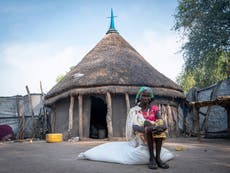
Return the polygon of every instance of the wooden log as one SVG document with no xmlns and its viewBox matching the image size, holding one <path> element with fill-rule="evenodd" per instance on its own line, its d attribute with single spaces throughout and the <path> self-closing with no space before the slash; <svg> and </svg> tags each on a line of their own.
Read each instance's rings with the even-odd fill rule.
<svg viewBox="0 0 230 173">
<path fill-rule="evenodd" d="M 22 125 L 21 126 L 20 139 L 24 139 L 25 131 L 25 105 L 23 104 L 20 110 L 20 114 L 22 117 L 21 121 L 22 119 L 21 123 Z"/>
<path fill-rule="evenodd" d="M 74 107 L 74 98 L 75 100 L 74 96 L 70 96 L 70 100 L 69 113 L 69 121 L 68 132 L 71 137 L 71 131 L 73 127 L 73 115 L 74 109 L 73 111 Z"/>
<path fill-rule="evenodd" d="M 177 117 L 175 116 L 177 116 L 175 112 L 173 107 L 169 105 L 168 104 L 169 113 L 169 117 L 171 120 L 170 124 L 171 132 L 171 137 L 175 137 L 176 133 L 176 125 Z"/>
<path fill-rule="evenodd" d="M 130 102 L 128 93 L 125 93 L 126 106 L 127 114 L 128 116 L 130 109 Z"/>
<path fill-rule="evenodd" d="M 200 125 L 199 118 L 200 120 L 199 115 L 199 108 L 196 108 L 194 105 L 192 108 L 193 122 L 194 133 L 196 133 L 198 138 L 199 141 L 200 139 Z"/>
<path fill-rule="evenodd" d="M 26 86 L 26 88 L 29 100 L 30 110 L 31 108 L 32 122 L 32 138 L 36 137 L 35 136 L 35 125 L 34 114 L 32 102 L 31 96 L 28 86 Z"/>
<path fill-rule="evenodd" d="M 168 122 L 167 109 L 164 105 L 159 105 L 159 109 L 160 107 L 162 117 L 165 123 L 167 128 L 169 128 Z"/>
<path fill-rule="evenodd" d="M 230 96 L 221 96 L 217 97 L 217 98 L 218 99 L 206 101 L 202 101 L 190 102 L 189 105 L 192 106 L 194 105 L 196 107 L 200 107 L 211 106 L 216 105 L 225 106 L 230 104 Z"/>
<path fill-rule="evenodd" d="M 17 117 L 20 117 L 20 113 L 19 100 L 19 96 L 17 94 L 16 99 L 16 111 Z"/>
<path fill-rule="evenodd" d="M 20 134 L 22 127 L 22 122 L 21 124 L 22 118 L 20 115 L 19 104 L 19 99 L 17 94 L 16 99 L 16 111 L 17 117 L 19 117 L 18 121 L 18 125 L 19 129 L 17 135 L 16 134 L 16 139 L 20 139 Z"/>
<path fill-rule="evenodd" d="M 81 93 L 79 96 L 78 94 L 78 99 L 79 113 L 79 135 L 80 139 L 83 138 L 83 101 Z"/>
<path fill-rule="evenodd" d="M 185 116 L 183 110 L 183 102 L 182 105 L 181 105 L 177 108 L 178 118 L 178 128 L 177 128 L 179 131 L 180 132 L 182 132 L 182 134 L 185 134 L 186 129 L 186 125 Z M 179 128 L 181 127 L 181 129 Z M 183 130 L 181 131 L 179 130 Z"/>
<path fill-rule="evenodd" d="M 228 134 L 230 139 L 230 106 L 229 106 L 227 107 L 226 108 L 227 112 L 228 126 Z"/>
<path fill-rule="evenodd" d="M 224 96 L 219 96 L 218 95 L 217 100 L 230 100 L 230 96 L 228 95 Z"/>
<path fill-rule="evenodd" d="M 107 123 L 108 133 L 108 138 L 111 139 L 112 139 L 113 135 L 112 119 L 112 101 L 111 96 L 109 92 L 107 92 L 106 95 L 107 111 L 106 119 Z"/>
<path fill-rule="evenodd" d="M 42 82 L 40 80 L 40 88 L 42 96 L 44 96 L 43 87 L 42 86 Z"/>
<path fill-rule="evenodd" d="M 55 132 L 56 122 L 56 106 L 54 103 L 52 106 L 51 119 L 51 132 L 54 133 Z"/>
<path fill-rule="evenodd" d="M 24 128 L 25 123 L 24 123 L 25 121 L 24 112 L 21 112 L 20 108 L 19 99 L 17 95 L 16 97 L 16 101 L 17 113 L 18 118 L 19 116 L 19 121 L 18 125 L 19 123 L 19 128 L 18 132 L 16 136 L 16 139 L 19 140 L 24 139 L 24 132 L 25 126 Z M 23 108 L 24 111 L 24 105 L 22 106 Z"/>
<path fill-rule="evenodd" d="M 178 109 L 172 106 L 170 106 L 172 110 L 172 112 L 174 123 L 174 134 L 175 136 L 179 136 L 180 130 L 179 132 L 179 127 L 178 122 L 179 124 L 178 117 Z"/>
<path fill-rule="evenodd" d="M 189 104 L 190 106 L 201 107 L 212 105 L 215 105 L 215 102 L 213 101 L 198 101 L 196 102 L 190 102 Z"/>
<path fill-rule="evenodd" d="M 167 115 L 168 129 L 168 133 L 170 137 L 172 137 L 173 127 L 173 121 L 171 109 L 169 105 L 167 105 Z"/>
<path fill-rule="evenodd" d="M 125 93 L 126 109 L 126 116 L 128 116 L 130 109 L 130 103 L 129 94 L 127 93 Z M 122 137 L 125 137 L 126 136 L 126 132 L 125 125 L 123 125 L 122 130 Z"/>
<path fill-rule="evenodd" d="M 197 107 L 193 106 L 193 111 L 192 109 L 193 113 L 193 116 L 194 120 L 193 118 L 195 125 L 194 123 L 194 128 L 197 132 L 197 136 L 199 141 L 200 141 L 200 132 L 201 134 L 200 129 L 200 122 L 199 111 L 199 107 Z M 198 101 L 198 93 L 197 89 L 195 89 L 194 94 L 194 100 L 197 101 Z"/>
</svg>

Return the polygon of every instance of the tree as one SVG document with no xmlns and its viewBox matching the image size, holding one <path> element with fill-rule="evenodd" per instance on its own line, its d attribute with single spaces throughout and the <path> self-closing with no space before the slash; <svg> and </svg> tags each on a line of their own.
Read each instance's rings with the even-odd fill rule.
<svg viewBox="0 0 230 173">
<path fill-rule="evenodd" d="M 186 74 L 183 70 L 179 75 L 176 80 L 176 82 L 182 86 L 183 91 L 187 92 L 193 85 L 194 87 L 196 83 L 194 77 L 194 76 L 191 72 L 187 73 Z"/>
<path fill-rule="evenodd" d="M 184 40 L 187 40 L 183 46 L 182 50 L 185 62 L 184 68 L 182 73 L 178 78 L 182 77 L 181 81 L 185 80 L 186 76 L 192 75 L 195 81 L 195 85 L 199 87 L 203 87 L 222 79 L 226 78 L 228 74 L 227 73 L 230 67 L 230 0 L 180 0 L 177 9 L 175 16 L 176 21 L 173 29 L 182 34 Z"/>
<path fill-rule="evenodd" d="M 65 74 L 59 74 L 56 79 L 56 83 L 59 83 L 62 79 L 63 81 L 63 77 L 64 78 L 67 72 L 65 72 Z M 71 66 L 69 69 L 70 72 L 73 68 L 74 69 L 75 66 Z"/>
<path fill-rule="evenodd" d="M 59 74 L 61 75 L 58 75 L 56 79 L 56 83 L 58 83 L 63 79 L 65 75 L 63 74 Z"/>
<path fill-rule="evenodd" d="M 178 84 L 180 84 L 183 90 L 186 92 L 194 86 L 201 87 L 201 88 L 205 87 L 210 84 L 211 84 L 216 81 L 219 81 L 223 79 L 227 78 L 227 73 L 225 73 L 225 69 L 227 69 L 226 57 L 223 55 L 222 54 L 216 62 L 209 61 L 206 65 L 205 65 L 192 69 L 185 71 L 185 66 L 182 71 L 179 75 L 178 75 L 176 80 Z M 211 63 L 211 64 L 208 63 L 212 62 Z"/>
</svg>

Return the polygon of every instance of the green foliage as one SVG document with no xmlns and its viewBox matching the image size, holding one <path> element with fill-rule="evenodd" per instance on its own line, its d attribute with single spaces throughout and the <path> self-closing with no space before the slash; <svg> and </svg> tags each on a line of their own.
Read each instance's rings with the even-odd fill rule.
<svg viewBox="0 0 230 173">
<path fill-rule="evenodd" d="M 224 54 L 223 54 L 218 57 L 220 58 L 215 61 L 216 62 L 209 61 L 205 62 L 201 65 L 193 69 L 187 70 L 186 72 L 185 67 L 183 70 L 177 78 L 177 82 L 182 88 L 185 92 L 186 92 L 194 86 L 199 87 L 197 88 L 202 88 L 212 84 L 216 82 L 227 78 L 228 76 L 227 72 L 226 70 L 229 63 L 230 58 L 229 54 L 228 56 Z"/>
<path fill-rule="evenodd" d="M 65 74 L 59 74 L 61 75 L 58 75 L 56 79 L 56 83 L 59 83 L 62 79 L 63 81 L 64 75 Z"/>
<path fill-rule="evenodd" d="M 65 76 L 67 72 L 64 74 L 59 74 L 56 79 L 56 83 L 59 83 L 62 79 L 63 81 L 63 79 Z M 73 70 L 75 66 L 71 66 L 69 69 L 69 71 Z"/>
<path fill-rule="evenodd" d="M 185 73 L 184 71 L 180 73 L 176 80 L 176 81 L 182 88 L 185 93 L 187 93 L 192 86 L 195 86 L 196 83 L 193 75 L 192 72 L 189 72 Z"/>
<path fill-rule="evenodd" d="M 185 62 L 184 68 L 182 72 L 178 77 L 178 82 L 186 91 L 189 86 L 187 84 L 199 87 L 204 87 L 211 84 L 223 79 L 227 77 L 227 72 L 230 66 L 230 0 L 180 0 L 175 17 L 176 21 L 174 28 L 178 32 L 182 33 L 183 38 L 187 40 L 183 46 L 182 49 Z M 193 80 L 191 82 L 187 80 Z"/>
</svg>

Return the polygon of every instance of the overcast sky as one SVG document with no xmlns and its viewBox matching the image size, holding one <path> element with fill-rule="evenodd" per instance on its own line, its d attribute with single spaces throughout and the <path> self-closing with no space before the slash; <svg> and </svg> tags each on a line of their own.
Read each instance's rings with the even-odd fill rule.
<svg viewBox="0 0 230 173">
<path fill-rule="evenodd" d="M 109 23 L 110 9 L 113 8 L 115 19 L 115 27 L 124 39 L 130 43 L 152 66 L 169 78 L 175 81 L 176 77 L 180 72 L 184 62 L 181 54 L 179 53 L 181 45 L 178 34 L 172 30 L 174 23 L 174 16 L 177 5 L 177 0 L 91 0 L 27 0 L 0 0 L 0 31 L 1 35 L 0 40 L 0 96 L 26 95 L 26 91 L 25 86 L 28 85 L 31 93 L 40 93 L 40 81 L 42 82 L 44 91 L 47 92 L 55 85 L 57 76 L 68 71 L 70 67 L 76 65 L 105 35 L 109 27 Z"/>
</svg>

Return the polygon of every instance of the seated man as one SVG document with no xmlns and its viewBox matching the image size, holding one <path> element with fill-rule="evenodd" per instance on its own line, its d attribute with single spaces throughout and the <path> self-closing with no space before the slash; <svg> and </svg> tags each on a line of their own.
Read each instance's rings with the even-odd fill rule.
<svg viewBox="0 0 230 173">
<path fill-rule="evenodd" d="M 159 112 L 158 106 L 154 105 L 152 106 L 150 105 L 154 97 L 153 93 L 151 88 L 145 87 L 141 87 L 137 94 L 136 99 L 136 105 L 141 108 L 137 111 L 135 111 L 136 115 L 135 114 L 135 119 L 133 123 L 133 129 L 135 133 L 135 135 L 139 135 L 139 136 L 143 141 L 143 143 L 147 143 L 149 151 L 150 158 L 148 167 L 151 169 L 157 169 L 157 166 L 166 169 L 170 168 L 167 164 L 162 162 L 160 158 L 160 154 L 162 145 L 162 141 L 166 138 L 166 132 L 165 134 L 166 127 L 164 122 Z M 156 158 L 154 155 L 154 142 L 156 145 Z"/>
</svg>

